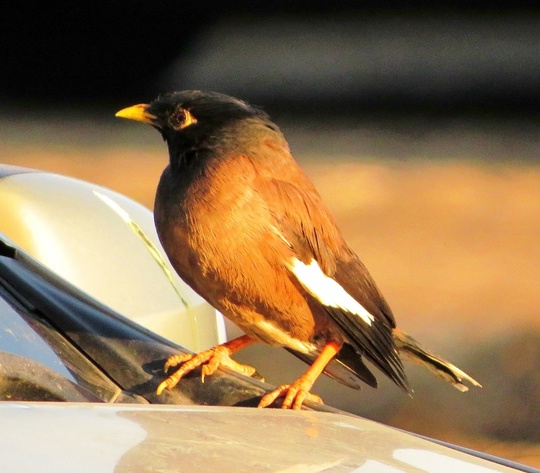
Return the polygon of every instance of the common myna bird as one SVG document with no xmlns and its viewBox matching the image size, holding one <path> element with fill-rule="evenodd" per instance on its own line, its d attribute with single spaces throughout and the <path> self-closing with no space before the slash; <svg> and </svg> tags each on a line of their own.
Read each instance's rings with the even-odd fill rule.
<svg viewBox="0 0 540 473">
<path fill-rule="evenodd" d="M 187 373 L 202 365 L 202 376 L 210 375 L 221 365 L 251 376 L 256 370 L 231 360 L 230 355 L 255 342 L 284 347 L 311 366 L 292 384 L 283 385 L 262 397 L 259 407 L 265 407 L 282 397 L 282 408 L 299 409 L 305 399 L 323 401 L 309 392 L 318 376 L 323 372 L 350 387 L 359 388 L 358 379 L 376 388 L 377 380 L 362 360 L 367 359 L 406 392 L 411 392 L 400 357 L 404 355 L 428 367 L 462 391 L 469 389 L 461 381 L 480 386 L 476 381 L 455 366 L 422 348 L 416 341 L 397 328 L 392 311 L 364 265 L 346 242 L 318 192 L 293 158 L 282 132 L 262 110 L 230 96 L 212 92 L 182 91 L 161 96 L 149 104 L 140 104 L 118 111 L 117 116 L 150 124 L 161 133 L 168 146 L 170 162 L 161 176 L 155 202 L 155 221 L 160 241 L 179 276 L 212 305 L 241 328 L 245 335 L 198 354 L 172 355 L 164 368 L 181 367 L 158 386 L 157 392 L 172 388 Z"/>
</svg>

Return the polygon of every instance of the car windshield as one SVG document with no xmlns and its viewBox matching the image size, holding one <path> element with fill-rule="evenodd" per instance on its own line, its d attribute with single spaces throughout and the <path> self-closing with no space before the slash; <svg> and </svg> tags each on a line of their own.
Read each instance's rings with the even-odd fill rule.
<svg viewBox="0 0 540 473">
<path fill-rule="evenodd" d="M 0 352 L 0 399 L 9 400 L 41 400 L 99 401 L 112 402 L 122 391 L 81 353 L 44 320 L 39 317 L 39 313 L 24 300 L 18 300 L 4 288 L 0 287 Z"/>
</svg>

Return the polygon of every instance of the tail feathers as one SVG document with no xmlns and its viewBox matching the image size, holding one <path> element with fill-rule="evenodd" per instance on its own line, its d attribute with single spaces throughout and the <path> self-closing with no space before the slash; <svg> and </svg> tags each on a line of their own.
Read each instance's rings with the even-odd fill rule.
<svg viewBox="0 0 540 473">
<path fill-rule="evenodd" d="M 393 329 L 393 335 L 396 346 L 400 354 L 406 357 L 411 361 L 425 366 L 435 373 L 435 374 L 451 384 L 460 391 L 465 392 L 469 389 L 462 381 L 465 381 L 476 387 L 481 387 L 481 384 L 454 365 L 421 347 L 417 341 L 404 332 L 398 329 Z"/>
</svg>

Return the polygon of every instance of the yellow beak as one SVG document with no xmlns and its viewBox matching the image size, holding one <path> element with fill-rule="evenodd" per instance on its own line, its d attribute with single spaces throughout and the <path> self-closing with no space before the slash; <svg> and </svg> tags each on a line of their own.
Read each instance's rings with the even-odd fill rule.
<svg viewBox="0 0 540 473">
<path fill-rule="evenodd" d="M 158 117 L 148 112 L 148 104 L 140 104 L 125 108 L 119 111 L 114 115 L 117 117 L 124 118 L 138 121 L 144 123 L 156 126 Z"/>
</svg>

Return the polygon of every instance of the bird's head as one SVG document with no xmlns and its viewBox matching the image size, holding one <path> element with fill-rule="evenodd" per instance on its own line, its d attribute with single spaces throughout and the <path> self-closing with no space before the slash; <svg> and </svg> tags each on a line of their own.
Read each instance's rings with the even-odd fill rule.
<svg viewBox="0 0 540 473">
<path fill-rule="evenodd" d="M 222 130 L 230 123 L 249 118 L 258 118 L 268 120 L 267 115 L 261 110 L 233 97 L 218 93 L 190 90 L 162 95 L 149 104 L 139 104 L 123 109 L 116 113 L 117 117 L 135 120 L 151 125 L 160 131 L 164 139 L 168 143 L 171 159 L 178 157 L 189 151 L 211 148 L 218 140 L 223 139 Z"/>
</svg>

